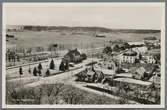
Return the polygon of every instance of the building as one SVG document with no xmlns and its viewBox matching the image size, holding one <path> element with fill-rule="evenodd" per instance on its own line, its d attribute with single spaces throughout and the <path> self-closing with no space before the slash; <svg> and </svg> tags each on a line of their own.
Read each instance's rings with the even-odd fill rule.
<svg viewBox="0 0 167 110">
<path fill-rule="evenodd" d="M 145 44 L 144 41 L 140 41 L 142 42 L 128 42 L 128 43 L 130 46 L 135 45 L 136 46 L 140 46 Z"/>
<path fill-rule="evenodd" d="M 155 87 L 160 87 L 161 79 L 161 77 L 160 72 L 155 72 L 154 71 L 153 76 L 148 80 L 152 82 L 157 86 Z"/>
<path fill-rule="evenodd" d="M 139 54 L 145 54 L 148 50 L 149 49 L 145 46 L 141 46 L 143 47 L 137 47 L 131 49 Z"/>
<path fill-rule="evenodd" d="M 116 62 L 114 62 L 114 61 L 109 59 L 109 60 L 102 61 L 101 64 L 102 68 L 108 69 L 111 70 L 115 70 L 117 66 Z"/>
<path fill-rule="evenodd" d="M 85 60 L 84 59 L 82 55 L 77 49 L 73 49 L 75 50 L 69 50 L 67 54 L 64 56 L 64 60 L 67 60 L 69 62 L 78 63 L 83 61 L 81 60 Z M 84 55 L 85 55 L 85 54 L 84 53 Z"/>
<path fill-rule="evenodd" d="M 142 60 L 146 62 L 147 63 L 156 63 L 156 61 L 153 55 L 148 54 L 144 54 L 143 56 L 142 54 Z"/>
<path fill-rule="evenodd" d="M 80 72 L 76 75 L 79 82 L 80 81 L 81 81 L 93 83 L 101 82 L 104 78 L 104 75 L 102 71 L 94 69 L 94 67 L 92 66 L 90 67 L 89 67 Z"/>
<path fill-rule="evenodd" d="M 138 53 L 132 50 L 129 50 L 121 54 L 119 58 L 120 58 L 120 62 L 133 63 L 135 63 L 138 58 L 139 60 L 139 55 L 137 54 Z"/>
<path fill-rule="evenodd" d="M 146 72 L 145 68 L 143 67 L 141 67 L 132 72 L 132 78 L 142 80 L 143 79 Z"/>
</svg>

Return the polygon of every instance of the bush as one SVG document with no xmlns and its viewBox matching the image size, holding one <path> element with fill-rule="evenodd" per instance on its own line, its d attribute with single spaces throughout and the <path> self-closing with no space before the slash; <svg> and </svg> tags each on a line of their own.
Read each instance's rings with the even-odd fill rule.
<svg viewBox="0 0 167 110">
<path fill-rule="evenodd" d="M 112 51 L 111 47 L 108 46 L 104 48 L 103 53 L 108 54 L 112 53 Z"/>
</svg>

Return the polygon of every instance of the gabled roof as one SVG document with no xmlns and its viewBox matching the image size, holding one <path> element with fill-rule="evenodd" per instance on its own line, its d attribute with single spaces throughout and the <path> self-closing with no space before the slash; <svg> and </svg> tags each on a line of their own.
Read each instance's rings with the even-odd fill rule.
<svg viewBox="0 0 167 110">
<path fill-rule="evenodd" d="M 65 56 L 74 54 L 79 55 L 80 55 L 80 53 L 77 49 L 77 48 L 73 50 L 68 49 L 70 50 L 68 52 Z"/>
</svg>

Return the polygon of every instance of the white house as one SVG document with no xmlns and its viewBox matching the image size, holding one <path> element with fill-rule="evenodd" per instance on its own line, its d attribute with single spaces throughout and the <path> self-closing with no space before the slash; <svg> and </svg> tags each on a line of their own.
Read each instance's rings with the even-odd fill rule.
<svg viewBox="0 0 167 110">
<path fill-rule="evenodd" d="M 137 53 L 138 52 L 136 52 L 132 50 L 128 50 L 127 52 L 121 54 L 120 57 L 120 62 L 134 63 L 135 63 L 135 62 L 139 57 Z"/>
<path fill-rule="evenodd" d="M 147 63 L 156 63 L 156 61 L 153 55 L 145 54 L 146 55 L 142 55 L 142 59 Z"/>
</svg>

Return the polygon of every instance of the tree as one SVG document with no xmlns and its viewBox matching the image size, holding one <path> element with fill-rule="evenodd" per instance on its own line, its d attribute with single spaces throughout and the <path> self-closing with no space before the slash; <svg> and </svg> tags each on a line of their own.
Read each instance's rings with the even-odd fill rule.
<svg viewBox="0 0 167 110">
<path fill-rule="evenodd" d="M 50 72 L 48 68 L 45 74 L 47 75 L 45 76 L 48 76 L 50 75 Z"/>
<path fill-rule="evenodd" d="M 79 90 L 73 87 L 66 89 L 63 93 L 63 100 L 68 104 L 81 104 L 84 97 L 84 94 Z"/>
<path fill-rule="evenodd" d="M 118 45 L 116 45 L 113 47 L 113 51 L 119 51 L 119 49 L 120 49 Z"/>
<path fill-rule="evenodd" d="M 55 65 L 53 59 L 52 60 L 50 64 L 50 69 L 55 69 Z"/>
<path fill-rule="evenodd" d="M 42 73 L 40 69 L 38 72 L 38 73 L 40 77 Z"/>
<path fill-rule="evenodd" d="M 31 68 L 28 69 L 29 74 L 31 74 Z"/>
<path fill-rule="evenodd" d="M 82 55 L 81 53 L 82 60 L 86 60 L 87 58 L 87 56 L 84 52 Z"/>
<path fill-rule="evenodd" d="M 33 74 L 35 76 L 37 76 L 37 71 L 36 67 L 34 67 Z"/>
<path fill-rule="evenodd" d="M 20 76 L 23 75 L 22 66 L 21 68 L 20 66 L 19 71 Z"/>
<path fill-rule="evenodd" d="M 67 61 L 65 64 L 65 70 L 69 70 L 69 63 Z"/>
<path fill-rule="evenodd" d="M 112 51 L 111 47 L 108 46 L 104 48 L 103 53 L 108 54 L 110 54 Z"/>
<path fill-rule="evenodd" d="M 60 72 L 61 71 L 65 71 L 65 66 L 63 62 L 64 61 L 62 61 L 59 67 Z"/>
<path fill-rule="evenodd" d="M 38 68 L 40 71 L 42 69 L 42 65 L 43 64 L 39 63 Z"/>
</svg>

